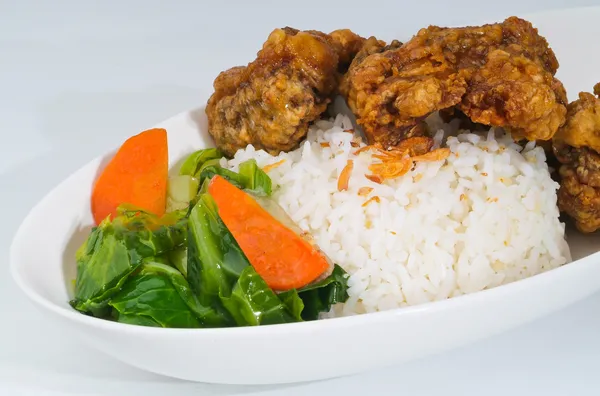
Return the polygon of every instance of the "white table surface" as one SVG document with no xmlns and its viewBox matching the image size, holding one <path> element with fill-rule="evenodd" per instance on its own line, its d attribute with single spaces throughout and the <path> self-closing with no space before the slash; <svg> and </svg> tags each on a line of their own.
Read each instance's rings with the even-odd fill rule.
<svg viewBox="0 0 600 396">
<path fill-rule="evenodd" d="M 318 1 L 265 1 L 204 3 L 192 0 L 173 2 L 150 0 L 140 1 L 32 1 L 0 0 L 0 206 L 2 210 L 0 233 L 0 395 L 138 395 L 264 395 L 341 394 L 468 395 L 600 395 L 600 294 L 557 313 L 496 337 L 441 355 L 357 376 L 314 383 L 272 387 L 223 386 L 183 382 L 150 374 L 127 366 L 66 337 L 40 314 L 16 287 L 8 272 L 8 250 L 11 237 L 28 210 L 55 184 L 90 159 L 119 144 L 123 139 L 176 113 L 203 104 L 211 91 L 212 78 L 222 69 L 249 61 L 272 28 L 286 25 L 324 30 L 350 26 L 363 35 L 379 35 L 396 25 L 399 32 L 413 32 L 428 24 L 461 24 L 502 18 L 508 15 L 594 4 L 600 1 L 552 0 L 456 1 L 436 0 L 403 2 L 394 12 L 386 12 L 383 3 L 371 0 L 338 2 L 317 6 Z M 360 31 L 361 21 L 368 17 L 380 20 L 381 31 Z"/>
</svg>

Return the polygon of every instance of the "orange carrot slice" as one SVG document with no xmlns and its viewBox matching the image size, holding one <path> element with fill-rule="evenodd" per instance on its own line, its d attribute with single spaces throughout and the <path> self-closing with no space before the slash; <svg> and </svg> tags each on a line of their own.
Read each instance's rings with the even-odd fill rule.
<svg viewBox="0 0 600 396">
<path fill-rule="evenodd" d="M 236 187 L 220 176 L 214 176 L 209 184 L 208 191 L 217 204 L 219 215 L 256 271 L 272 289 L 280 291 L 287 290 L 304 286 L 315 280 L 329 268 L 328 260 L 314 246 L 278 221 L 258 204 L 251 196 Z"/>
<path fill-rule="evenodd" d="M 143 132 L 126 140 L 102 172 L 94 185 L 91 200 L 91 209 L 97 225 L 109 215 L 116 216 L 116 210 L 119 205 L 127 203 L 135 206 L 160 216 L 165 213 L 168 173 L 168 150 L 166 129 L 152 129 Z"/>
</svg>

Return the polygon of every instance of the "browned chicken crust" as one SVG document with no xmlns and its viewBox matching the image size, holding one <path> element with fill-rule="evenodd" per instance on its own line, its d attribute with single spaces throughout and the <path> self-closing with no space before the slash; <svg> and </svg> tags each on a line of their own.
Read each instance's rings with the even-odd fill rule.
<svg viewBox="0 0 600 396">
<path fill-rule="evenodd" d="M 581 92 L 578 99 L 568 105 L 567 117 L 565 125 L 559 129 L 554 138 L 555 142 L 569 145 L 576 148 L 588 147 L 597 152 L 600 152 L 600 100 L 595 96 L 590 93 L 585 92 Z M 600 83 L 594 87 L 594 92 L 599 96 Z"/>
<path fill-rule="evenodd" d="M 338 69 L 341 73 L 345 73 L 348 69 L 349 66 L 363 46 L 365 39 L 348 29 L 340 29 L 332 32 L 325 36 L 330 38 L 330 42 L 335 46 L 339 59 L 339 65 Z"/>
<path fill-rule="evenodd" d="M 341 76 L 362 45 L 363 39 L 348 30 L 335 31 L 329 35 L 315 31 L 300 31 L 288 27 L 272 31 L 256 59 L 246 66 L 235 67 L 221 73 L 214 82 L 215 91 L 209 100 L 206 109 L 209 125 L 209 131 L 219 149 L 229 156 L 251 143 L 256 149 L 263 149 L 272 154 L 295 149 L 307 134 L 309 123 L 319 118 L 336 92 Z"/>
<path fill-rule="evenodd" d="M 600 99 L 589 93 L 581 92 L 578 99 L 568 105 L 567 120 L 564 126 L 559 129 L 553 140 L 554 150 L 557 158 L 562 164 L 559 169 L 560 181 L 560 188 L 558 194 L 558 203 L 560 210 L 566 213 L 573 218 L 578 229 L 583 232 L 589 233 L 600 229 L 600 154 Z M 600 83 L 594 87 L 595 94 L 600 96 Z"/>
<path fill-rule="evenodd" d="M 358 55 L 341 84 L 341 90 L 364 130 L 369 142 L 392 146 L 406 138 L 420 133 L 419 123 L 433 112 L 455 106 L 476 123 L 505 127 L 519 138 L 549 140 L 565 120 L 566 93 L 562 85 L 554 76 L 558 66 L 556 58 L 546 41 L 529 22 L 512 16 L 502 23 L 477 27 L 447 28 L 432 26 L 422 30 L 403 46 L 373 53 L 363 58 Z"/>
</svg>

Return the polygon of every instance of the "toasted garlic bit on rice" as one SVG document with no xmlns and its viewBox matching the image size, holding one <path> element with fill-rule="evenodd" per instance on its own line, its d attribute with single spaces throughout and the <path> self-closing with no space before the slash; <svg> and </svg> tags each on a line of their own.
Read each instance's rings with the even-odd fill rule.
<svg viewBox="0 0 600 396">
<path fill-rule="evenodd" d="M 345 167 L 343 169 L 340 174 L 338 181 L 337 187 L 338 191 L 344 191 L 348 189 L 348 185 L 352 171 L 353 167 L 353 162 L 352 160 L 348 160 Z"/>
<path fill-rule="evenodd" d="M 378 196 L 374 196 L 372 197 L 362 204 L 363 207 L 365 207 L 371 203 L 371 202 L 375 202 L 380 203 L 381 201 L 381 200 Z"/>
<path fill-rule="evenodd" d="M 378 184 L 382 184 L 383 182 L 383 178 L 377 175 L 371 175 L 365 174 L 365 177 L 369 180 L 373 182 Z"/>
<path fill-rule="evenodd" d="M 265 172 L 269 172 L 269 171 L 278 167 L 283 164 L 286 160 L 284 159 L 281 160 L 276 162 L 265 166 L 261 169 Z"/>
<path fill-rule="evenodd" d="M 413 164 L 410 158 L 404 158 L 397 161 L 391 161 L 372 164 L 369 167 L 369 169 L 373 174 L 378 176 L 385 180 L 386 179 L 392 179 L 401 176 L 405 174 L 411 170 Z"/>
<path fill-rule="evenodd" d="M 320 145 L 322 147 L 327 148 L 325 147 L 330 147 L 330 144 L 327 142 L 321 142 Z"/>
<path fill-rule="evenodd" d="M 373 188 L 369 187 L 361 187 L 358 191 L 358 195 L 361 196 L 365 196 L 369 195 L 372 190 L 373 192 Z"/>
<path fill-rule="evenodd" d="M 449 148 L 439 148 L 432 151 L 427 151 L 432 148 L 433 142 L 430 138 L 424 137 L 413 137 L 403 141 L 396 147 L 389 149 L 384 149 L 378 144 L 366 146 L 354 152 L 355 155 L 368 150 L 373 150 L 377 153 L 370 156 L 380 161 L 369 166 L 369 170 L 376 176 L 383 180 L 396 178 L 404 175 L 410 171 L 413 167 L 415 162 L 438 161 L 445 160 L 450 154 Z"/>
<path fill-rule="evenodd" d="M 286 165 L 271 169 L 269 175 L 273 182 L 273 197 L 299 227 L 310 234 L 323 252 L 348 272 L 349 300 L 337 306 L 324 317 L 360 314 L 445 299 L 502 285 L 552 269 L 570 261 L 570 254 L 556 204 L 557 183 L 551 179 L 542 148 L 532 144 L 524 148 L 514 143 L 511 136 L 493 128 L 483 133 L 459 130 L 457 122 L 444 123 L 437 115 L 426 119 L 430 131 L 437 131 L 432 138 L 415 138 L 391 150 L 364 145 L 358 135 L 345 132 L 353 127 L 347 117 L 339 115 L 334 120 L 320 120 L 310 127 L 306 141 L 296 150 L 274 157 L 251 146 L 237 152 L 225 165 L 235 171 L 241 162 L 254 158 L 261 167 L 286 159 Z M 386 179 L 370 172 L 369 167 L 378 164 L 382 170 L 397 167 L 379 164 L 402 161 L 410 157 L 411 166 L 404 175 Z M 338 182 L 348 161 L 353 161 L 353 169 L 343 187 L 347 187 L 346 193 L 339 193 Z M 353 140 L 362 147 L 353 147 Z M 420 156 L 431 159 L 423 162 Z M 327 142 L 331 148 L 321 146 Z"/>
</svg>

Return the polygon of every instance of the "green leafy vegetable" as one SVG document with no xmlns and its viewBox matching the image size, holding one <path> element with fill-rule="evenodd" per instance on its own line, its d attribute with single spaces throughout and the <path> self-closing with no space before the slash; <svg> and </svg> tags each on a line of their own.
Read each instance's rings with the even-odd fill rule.
<svg viewBox="0 0 600 396">
<path fill-rule="evenodd" d="M 223 306 L 230 312 L 238 326 L 277 324 L 297 321 L 288 310 L 286 306 L 266 283 L 251 266 L 247 266 L 242 272 L 237 282 L 234 287 L 230 297 L 222 297 Z"/>
<path fill-rule="evenodd" d="M 162 327 L 161 325 L 151 318 L 146 316 L 130 315 L 126 315 L 120 314 L 115 309 L 114 319 L 118 322 L 128 324 L 144 326 L 153 327 Z"/>
<path fill-rule="evenodd" d="M 215 175 L 219 175 L 226 179 L 232 184 L 241 189 L 244 189 L 246 185 L 246 179 L 243 175 L 217 165 L 204 167 L 199 176 L 202 184 L 206 180 L 212 179 Z"/>
<path fill-rule="evenodd" d="M 170 254 L 170 252 L 154 257 L 151 258 L 152 261 L 158 263 L 166 265 L 171 265 Z"/>
<path fill-rule="evenodd" d="M 221 151 L 215 148 L 205 149 L 199 150 L 189 155 L 181 166 L 179 174 L 197 177 L 201 168 L 207 161 L 212 160 L 217 160 L 223 157 L 223 155 Z"/>
<path fill-rule="evenodd" d="M 121 240 L 118 232 L 108 218 L 92 231 L 85 243 L 80 247 L 76 254 L 77 266 L 78 270 L 75 285 L 75 297 L 71 304 L 77 310 L 91 313 L 96 316 L 103 316 L 106 312 L 107 301 L 122 285 L 130 273 L 136 268 L 138 263 L 132 262 L 127 247 Z"/>
<path fill-rule="evenodd" d="M 287 310 L 292 316 L 295 320 L 299 322 L 304 320 L 302 317 L 302 312 L 304 308 L 304 304 L 298 293 L 296 289 L 294 289 L 278 294 L 278 296 L 282 303 L 286 306 Z"/>
<path fill-rule="evenodd" d="M 220 159 L 213 159 L 206 161 L 199 169 L 196 174 L 196 177 L 199 178 L 201 174 L 204 170 L 205 169 L 209 167 L 221 167 L 220 163 L 221 163 Z"/>
<path fill-rule="evenodd" d="M 270 196 L 272 192 L 272 182 L 269 176 L 261 169 L 257 165 L 256 160 L 252 159 L 242 162 L 239 166 L 239 173 L 230 170 L 222 167 L 218 162 L 213 164 L 205 163 L 200 172 L 199 177 L 202 188 L 200 190 L 206 193 L 205 182 L 216 175 L 221 176 L 237 187 L 257 196 Z"/>
<path fill-rule="evenodd" d="M 139 260 L 148 257 L 157 256 L 168 252 L 184 244 L 187 236 L 187 220 L 184 216 L 186 211 L 178 211 L 166 214 L 161 217 L 142 211 L 138 211 L 134 213 L 128 210 L 117 216 L 113 222 L 120 232 L 131 254 L 137 254 Z"/>
<path fill-rule="evenodd" d="M 294 300 L 293 295 L 297 294 L 302 301 L 301 317 L 305 320 L 317 320 L 319 313 L 329 311 L 334 304 L 344 302 L 348 299 L 347 287 L 347 274 L 340 266 L 336 264 L 331 274 L 326 278 L 316 283 L 309 285 L 297 290 L 288 291 L 280 294 L 279 296 L 286 304 L 291 311 L 295 313 L 298 311 L 297 301 Z"/>
<path fill-rule="evenodd" d="M 176 249 L 168 253 L 169 260 L 170 264 L 174 266 L 178 270 L 182 273 L 183 276 L 187 278 L 187 249 L 186 245 Z"/>
<path fill-rule="evenodd" d="M 270 196 L 272 192 L 272 182 L 270 178 L 263 170 L 258 167 L 256 162 L 253 158 L 240 164 L 239 169 L 239 173 L 244 179 L 244 188 L 255 195 L 264 196 Z"/>
<path fill-rule="evenodd" d="M 177 270 L 167 265 L 149 260 L 145 260 L 139 272 L 130 278 L 119 292 L 113 297 L 109 303 L 118 313 L 117 320 L 122 322 L 146 325 L 155 323 L 163 327 L 176 327 L 191 328 L 200 327 L 201 323 L 196 314 L 203 312 L 195 297 L 189 289 L 189 284 Z"/>
<path fill-rule="evenodd" d="M 188 260 L 187 267 L 188 279 L 192 288 L 196 293 L 201 304 L 205 306 L 210 306 L 222 314 L 222 325 L 233 325 L 233 318 L 222 305 L 220 298 L 229 296 L 233 287 L 244 269 L 249 265 L 248 261 L 231 234 L 218 216 L 216 205 L 209 194 L 202 194 L 190 214 L 188 225 Z"/>
<path fill-rule="evenodd" d="M 76 309 L 83 312 L 88 312 L 95 316 L 106 316 L 108 301 L 123 285 L 130 274 L 138 268 L 144 258 L 162 255 L 185 243 L 186 237 L 187 221 L 179 212 L 165 216 L 161 218 L 129 206 L 119 207 L 118 216 L 111 222 L 108 218 L 92 231 L 88 238 L 76 254 L 77 266 L 77 276 L 75 284 L 75 297 L 70 303 Z"/>
</svg>

